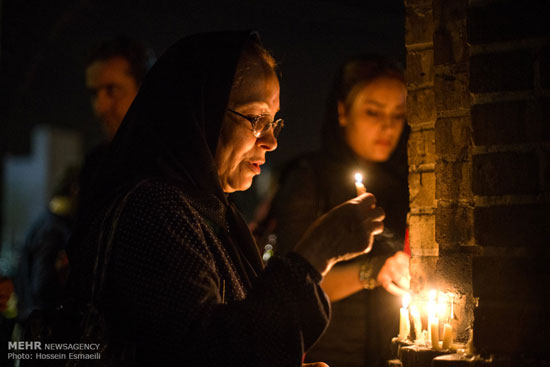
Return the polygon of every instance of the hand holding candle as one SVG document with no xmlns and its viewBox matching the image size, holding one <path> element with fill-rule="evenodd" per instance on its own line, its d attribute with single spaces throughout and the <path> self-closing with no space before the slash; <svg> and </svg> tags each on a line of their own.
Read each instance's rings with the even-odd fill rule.
<svg viewBox="0 0 550 367">
<path fill-rule="evenodd" d="M 367 192 L 365 187 L 363 184 L 363 177 L 360 173 L 356 173 L 355 176 L 355 180 L 356 180 L 355 184 L 357 196 L 361 195 Z"/>
</svg>

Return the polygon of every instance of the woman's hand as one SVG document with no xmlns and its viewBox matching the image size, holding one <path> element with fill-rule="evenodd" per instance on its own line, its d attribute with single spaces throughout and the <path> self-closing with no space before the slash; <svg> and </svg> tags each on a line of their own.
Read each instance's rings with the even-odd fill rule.
<svg viewBox="0 0 550 367">
<path fill-rule="evenodd" d="M 347 260 L 370 251 L 373 241 L 373 236 L 383 231 L 384 210 L 376 205 L 376 199 L 372 194 L 366 193 L 350 200 L 336 207 L 321 217 L 312 224 L 298 243 L 294 251 L 306 259 L 324 276 L 336 262 Z"/>
<path fill-rule="evenodd" d="M 401 296 L 408 292 L 410 285 L 409 262 L 409 255 L 402 251 L 399 251 L 387 259 L 386 260 L 377 277 L 377 282 L 387 290 L 388 292 L 397 296 Z"/>
</svg>

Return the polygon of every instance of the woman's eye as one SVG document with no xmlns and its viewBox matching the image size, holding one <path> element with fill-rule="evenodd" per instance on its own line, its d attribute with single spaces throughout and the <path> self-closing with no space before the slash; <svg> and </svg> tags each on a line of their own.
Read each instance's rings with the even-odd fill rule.
<svg viewBox="0 0 550 367">
<path fill-rule="evenodd" d="M 377 117 L 381 114 L 377 111 L 373 110 L 366 110 L 366 114 L 371 117 Z"/>
</svg>

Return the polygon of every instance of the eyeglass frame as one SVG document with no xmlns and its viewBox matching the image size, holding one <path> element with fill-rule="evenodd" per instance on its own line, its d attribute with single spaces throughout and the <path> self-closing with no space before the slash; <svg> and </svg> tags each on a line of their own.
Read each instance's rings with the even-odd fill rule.
<svg viewBox="0 0 550 367">
<path fill-rule="evenodd" d="M 277 138 L 281 131 L 284 126 L 284 120 L 282 119 L 273 120 L 273 121 L 265 125 L 267 127 L 260 131 L 256 131 L 256 126 L 259 120 L 263 116 L 269 116 L 269 114 L 263 114 L 250 117 L 233 110 L 227 107 L 227 111 L 228 111 L 236 115 L 245 119 L 250 122 L 252 128 L 251 130 L 256 138 L 260 138 L 272 128 L 275 138 Z M 275 128 L 279 127 L 280 125 L 280 129 L 275 133 Z"/>
</svg>

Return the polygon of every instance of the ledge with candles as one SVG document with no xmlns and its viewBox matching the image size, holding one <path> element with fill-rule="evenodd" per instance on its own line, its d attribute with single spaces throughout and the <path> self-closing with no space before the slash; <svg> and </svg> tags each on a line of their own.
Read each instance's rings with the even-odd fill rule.
<svg viewBox="0 0 550 367">
<path fill-rule="evenodd" d="M 473 357 L 464 344 L 453 343 L 453 329 L 451 325 L 451 321 L 454 315 L 453 296 L 432 289 L 428 294 L 428 301 L 423 301 L 419 296 L 416 302 L 411 302 L 411 294 L 406 294 L 402 300 L 403 304 L 400 313 L 399 335 L 391 341 L 397 346 L 397 353 L 399 360 L 403 367 L 431 367 L 435 362 L 439 366 L 445 366 L 478 365 L 479 360 Z M 397 361 L 390 361 L 390 365 L 395 362 Z"/>
</svg>

